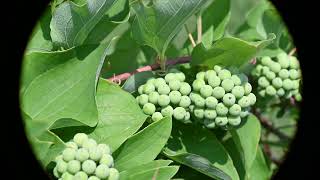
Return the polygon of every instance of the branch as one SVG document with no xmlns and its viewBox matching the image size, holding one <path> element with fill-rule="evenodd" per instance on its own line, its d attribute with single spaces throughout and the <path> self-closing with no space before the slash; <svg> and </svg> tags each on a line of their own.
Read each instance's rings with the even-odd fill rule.
<svg viewBox="0 0 320 180">
<path fill-rule="evenodd" d="M 113 78 L 108 78 L 109 81 L 115 82 L 119 82 L 123 81 L 127 79 L 131 76 L 137 73 L 142 72 L 148 71 L 152 71 L 160 69 L 160 65 L 157 63 L 154 64 L 146 66 L 140 68 L 135 70 L 136 71 L 121 74 L 111 77 Z M 166 61 L 166 66 L 173 66 L 177 64 L 181 64 L 188 63 L 191 61 L 191 57 L 187 56 L 183 57 L 179 57 L 179 58 Z"/>
<path fill-rule="evenodd" d="M 200 13 L 199 13 L 197 21 L 197 44 L 201 43 L 202 41 L 202 17 Z"/>
<path fill-rule="evenodd" d="M 192 35 L 192 33 L 191 33 L 186 25 L 184 25 L 186 31 L 187 31 L 190 42 L 191 40 L 192 47 L 195 47 L 196 45 L 195 41 Z"/>
</svg>

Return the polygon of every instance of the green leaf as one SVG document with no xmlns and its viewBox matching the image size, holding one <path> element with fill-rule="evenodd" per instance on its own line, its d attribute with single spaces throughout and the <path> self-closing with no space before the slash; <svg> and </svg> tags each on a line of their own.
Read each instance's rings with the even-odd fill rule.
<svg viewBox="0 0 320 180">
<path fill-rule="evenodd" d="M 240 155 L 241 160 L 247 172 L 251 167 L 256 155 L 259 143 L 261 131 L 261 126 L 259 120 L 253 115 L 249 115 L 246 122 L 240 127 L 236 129 L 231 130 L 230 132 L 232 136 L 234 142 Z"/>
<path fill-rule="evenodd" d="M 249 179 L 257 180 L 261 179 L 262 180 L 270 179 L 271 175 L 272 175 L 270 170 L 267 164 L 263 153 L 261 148 L 259 147 L 257 151 L 257 153 L 252 165 L 248 173 L 249 173 Z"/>
<path fill-rule="evenodd" d="M 166 143 L 170 135 L 172 126 L 172 122 L 171 118 L 167 117 L 156 122 L 151 124 L 147 127 L 133 136 L 128 139 L 119 150 L 117 157 L 115 159 L 115 167 L 120 171 L 127 169 L 133 168 L 133 167 L 147 163 L 155 159 L 162 149 Z"/>
<path fill-rule="evenodd" d="M 58 46 L 65 48 L 70 48 L 76 46 L 82 45 L 88 35 L 92 30 L 98 23 L 110 8 L 117 0 L 88 0 L 86 4 L 80 6 L 76 4 L 71 1 L 67 1 L 59 5 L 56 10 L 55 10 L 50 23 L 52 41 Z"/>
<path fill-rule="evenodd" d="M 160 1 L 153 1 L 153 5 L 147 6 L 141 1 L 130 0 L 130 4 L 136 14 L 136 18 L 133 25 L 132 30 L 133 35 L 135 39 L 143 45 L 147 45 L 155 49 L 159 55 L 163 57 L 168 46 L 173 37 L 180 31 L 184 24 L 189 18 L 192 15 L 200 9 L 200 7 L 208 0 L 190 0 L 186 1 L 184 0 Z"/>
<path fill-rule="evenodd" d="M 135 98 L 130 94 L 124 91 L 117 85 L 111 83 L 105 80 L 100 79 L 99 83 L 98 83 L 96 99 L 99 117 L 99 121 L 95 129 L 89 136 L 90 136 L 100 143 L 105 143 L 109 145 L 114 152 L 126 139 L 134 134 L 142 125 L 145 121 L 147 117 L 136 102 Z"/>
<path fill-rule="evenodd" d="M 178 166 L 166 166 L 157 168 L 151 169 L 150 169 L 143 171 L 138 172 L 140 173 L 129 174 L 131 175 L 125 174 L 121 174 L 120 176 L 120 180 L 138 180 L 136 179 L 143 180 L 170 180 L 177 172 L 179 168 Z"/>
<path fill-rule="evenodd" d="M 238 175 L 231 159 L 228 153 L 222 145 L 218 140 L 215 135 L 208 130 L 196 125 L 186 125 L 181 123 L 175 122 L 173 128 L 172 134 L 165 149 L 164 150 L 164 154 L 169 158 L 182 164 L 192 168 L 210 177 L 218 179 L 232 179 L 234 180 L 239 179 Z"/>
<path fill-rule="evenodd" d="M 144 71 L 146 72 L 141 72 L 133 75 L 129 77 L 123 85 L 122 88 L 130 93 L 132 93 L 136 92 L 139 86 L 145 83 L 150 78 L 154 77 L 154 74 L 150 71 Z"/>
<path fill-rule="evenodd" d="M 203 64 L 212 67 L 218 64 L 225 66 L 240 66 L 246 63 L 250 60 L 263 48 L 271 43 L 275 38 L 275 34 L 270 34 L 269 38 L 265 40 L 256 42 L 248 42 L 237 38 L 231 37 L 226 37 L 219 40 L 214 43 L 210 49 L 206 49 L 203 44 L 197 45 L 193 51 L 191 65 Z"/>
</svg>

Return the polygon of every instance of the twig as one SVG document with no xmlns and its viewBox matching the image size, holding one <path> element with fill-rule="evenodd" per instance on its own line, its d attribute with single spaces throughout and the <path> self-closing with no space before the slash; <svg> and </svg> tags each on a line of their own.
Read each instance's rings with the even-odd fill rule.
<svg viewBox="0 0 320 180">
<path fill-rule="evenodd" d="M 192 35 L 192 33 L 191 33 L 186 25 L 184 25 L 185 28 L 188 34 L 189 40 L 191 41 L 192 47 L 195 47 L 196 45 L 195 41 Z"/>
<path fill-rule="evenodd" d="M 202 17 L 200 13 L 199 13 L 197 21 L 197 44 L 201 43 L 202 41 Z"/>
<path fill-rule="evenodd" d="M 295 55 L 295 53 L 297 50 L 297 48 L 293 48 L 289 53 L 289 56 L 292 56 L 294 53 Z"/>
<path fill-rule="evenodd" d="M 270 160 L 278 166 L 280 166 L 280 165 L 282 162 L 274 157 L 271 150 L 269 143 L 263 142 L 261 139 L 261 143 L 263 144 L 263 150 Z M 268 137 L 270 132 L 271 131 L 267 130 L 266 135 L 266 139 L 268 139 Z"/>
<path fill-rule="evenodd" d="M 125 73 L 114 76 L 113 77 L 108 79 L 109 81 L 116 82 L 123 81 L 127 79 L 131 76 L 137 73 L 142 72 L 148 71 L 152 71 L 160 69 L 160 65 L 157 63 L 150 65 L 139 68 L 132 72 Z M 181 64 L 188 63 L 191 61 L 191 57 L 187 56 L 183 57 L 179 57 L 179 58 L 166 61 L 166 66 L 172 66 L 177 64 Z"/>
</svg>

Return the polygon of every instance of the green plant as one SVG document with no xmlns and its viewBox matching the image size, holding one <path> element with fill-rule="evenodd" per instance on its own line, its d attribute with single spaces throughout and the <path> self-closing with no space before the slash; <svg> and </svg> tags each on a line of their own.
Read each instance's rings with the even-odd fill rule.
<svg viewBox="0 0 320 180">
<path fill-rule="evenodd" d="M 282 96 L 288 93 L 289 87 L 298 86 L 287 79 L 299 79 L 298 60 L 286 61 L 283 53 L 296 57 L 291 37 L 273 6 L 265 0 L 248 0 L 241 2 L 226 0 L 147 0 L 143 1 L 129 0 L 76 0 L 66 1 L 54 0 L 39 21 L 32 34 L 24 55 L 20 89 L 21 109 L 28 138 L 37 158 L 50 177 L 65 179 L 95 179 L 104 178 L 109 174 L 109 180 L 152 179 L 162 180 L 173 179 L 223 179 L 230 180 L 269 179 L 277 169 L 295 132 L 299 111 L 299 101 L 301 97 L 290 98 L 290 101 L 280 98 L 262 98 L 264 90 L 266 94 Z M 273 59 L 278 59 L 278 63 L 266 66 Z M 258 80 L 255 76 L 264 74 Z M 302 93 L 296 89 L 292 93 Z"/>
</svg>

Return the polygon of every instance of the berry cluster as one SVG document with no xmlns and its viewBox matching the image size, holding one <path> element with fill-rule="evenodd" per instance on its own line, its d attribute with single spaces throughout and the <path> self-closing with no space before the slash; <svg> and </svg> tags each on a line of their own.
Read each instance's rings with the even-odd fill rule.
<svg viewBox="0 0 320 180">
<path fill-rule="evenodd" d="M 181 121 L 186 122 L 190 120 L 190 113 L 188 112 L 188 108 L 191 104 L 191 99 L 190 101 L 189 95 L 191 91 L 191 86 L 185 81 L 185 77 L 184 73 L 180 72 L 172 72 L 167 74 L 164 78 L 153 78 L 148 80 L 146 84 L 142 85 L 137 89 L 140 95 L 136 97 L 137 102 L 141 105 L 144 113 L 151 116 L 153 121 L 157 121 L 165 117 L 173 117 L 177 120 Z"/>
<path fill-rule="evenodd" d="M 263 97 L 272 96 L 290 98 L 294 96 L 297 101 L 301 101 L 301 95 L 299 91 L 301 79 L 301 72 L 299 62 L 296 57 L 287 55 L 286 53 L 281 53 L 276 56 L 276 60 L 272 60 L 270 57 L 266 56 L 262 58 L 258 62 L 256 66 L 252 72 L 252 75 L 257 79 L 258 85 L 258 94 Z"/>
<path fill-rule="evenodd" d="M 53 171 L 55 177 L 64 180 L 119 180 L 119 173 L 117 169 L 113 168 L 114 164 L 113 158 L 111 155 L 111 151 L 108 145 L 104 144 L 97 144 L 96 141 L 90 138 L 84 133 L 79 133 L 74 136 L 72 141 L 66 143 L 66 147 L 61 154 L 56 157 L 55 161 L 56 165 Z"/>
<path fill-rule="evenodd" d="M 235 126 L 239 125 L 241 122 L 241 118 L 245 117 L 249 114 L 248 109 L 249 111 L 250 106 L 254 105 L 256 101 L 256 97 L 252 92 L 252 87 L 248 80 L 247 76 L 243 74 L 233 74 L 228 70 L 216 65 L 213 70 L 209 70 L 205 72 L 198 72 L 195 79 L 192 85 L 194 91 L 190 94 L 190 98 L 194 105 L 190 106 L 191 111 L 197 120 L 204 124 L 208 128 L 213 128 L 217 126 L 224 127 L 228 125 Z"/>
</svg>

